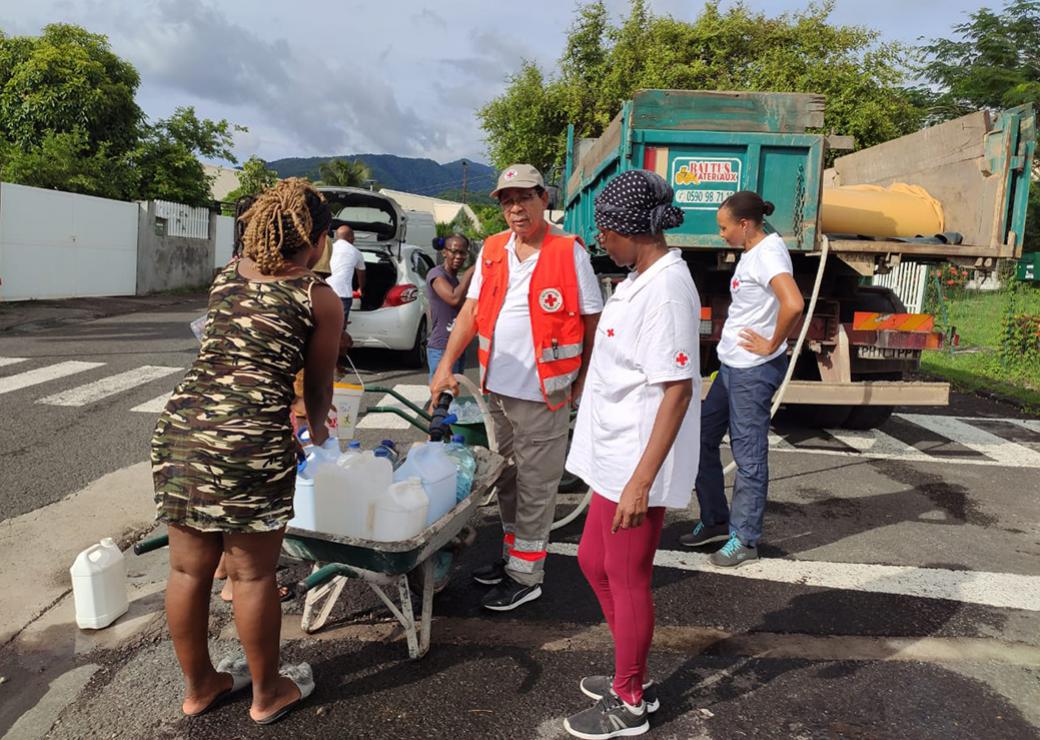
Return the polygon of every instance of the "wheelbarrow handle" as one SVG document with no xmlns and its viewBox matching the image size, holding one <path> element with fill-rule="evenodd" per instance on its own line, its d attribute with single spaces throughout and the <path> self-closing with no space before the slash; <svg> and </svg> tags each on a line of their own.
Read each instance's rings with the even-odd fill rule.
<svg viewBox="0 0 1040 740">
<path fill-rule="evenodd" d="M 169 539 L 168 535 L 161 535 L 135 543 L 133 546 L 133 551 L 135 555 L 142 555 L 155 550 L 168 546 Z"/>
<path fill-rule="evenodd" d="M 345 576 L 349 578 L 355 578 L 359 577 L 355 571 L 346 565 L 339 563 L 330 563 L 316 570 L 304 579 L 298 582 L 296 589 L 296 593 L 304 593 L 310 590 L 321 586 L 338 576 Z"/>
</svg>

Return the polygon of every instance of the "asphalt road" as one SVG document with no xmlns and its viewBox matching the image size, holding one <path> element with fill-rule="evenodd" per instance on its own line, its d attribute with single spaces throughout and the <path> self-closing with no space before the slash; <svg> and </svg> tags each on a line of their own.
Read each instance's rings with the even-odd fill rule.
<svg viewBox="0 0 1040 740">
<path fill-rule="evenodd" d="M 695 514 L 673 511 L 666 522 L 655 577 L 658 629 L 650 666 L 661 687 L 662 709 L 652 720 L 654 738 L 1040 737 L 1040 420 L 990 400 L 958 397 L 948 410 L 903 410 L 879 432 L 845 436 L 778 428 L 772 442 L 770 499 L 761 563 L 725 573 L 704 566 L 704 553 L 681 552 L 677 541 Z M 495 556 L 499 537 L 494 506 L 481 511 L 476 544 L 464 552 L 451 585 L 437 597 L 432 647 L 426 658 L 412 663 L 382 604 L 362 586 L 350 583 L 326 630 L 311 636 L 299 631 L 302 598 L 285 605 L 285 659 L 312 663 L 319 686 L 312 700 L 275 729 L 260 730 L 247 719 L 248 694 L 195 721 L 178 717 L 179 674 L 162 621 L 138 639 L 77 655 L 76 666 L 91 667 L 91 678 L 60 715 L 50 737 L 232 737 L 531 738 L 562 738 L 561 719 L 588 705 L 576 686 L 581 676 L 611 668 L 610 638 L 573 556 L 581 519 L 555 535 L 544 597 L 520 611 L 500 615 L 482 612 L 468 572 Z M 29 358 L 0 366 L 0 392 L 9 377 L 68 361 L 106 363 L 66 377 L 0 393 L 1 520 L 60 499 L 103 474 L 145 459 L 155 413 L 132 410 L 167 393 L 181 376 L 178 371 L 79 406 L 54 406 L 91 397 L 83 386 L 147 366 L 187 368 L 197 346 L 186 328 L 201 306 L 192 304 L 0 336 L 0 358 Z M 420 396 L 426 375 L 398 368 L 389 353 L 357 353 L 366 380 Z M 366 447 L 388 436 L 402 443 L 419 436 L 389 415 L 366 420 L 359 434 Z M 214 601 L 213 650 L 218 657 L 236 648 L 229 609 Z M 281 577 L 290 582 L 307 573 L 306 566 L 289 565 Z M 560 515 L 575 502 L 561 498 Z"/>
</svg>

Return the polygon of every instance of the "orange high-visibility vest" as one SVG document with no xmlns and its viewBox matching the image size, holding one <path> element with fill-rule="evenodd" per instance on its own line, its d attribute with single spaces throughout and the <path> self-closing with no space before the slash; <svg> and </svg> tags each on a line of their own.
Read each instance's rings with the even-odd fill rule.
<svg viewBox="0 0 1040 740">
<path fill-rule="evenodd" d="M 550 410 L 558 410 L 570 401 L 570 388 L 578 376 L 582 360 L 584 328 L 580 312 L 580 299 L 574 255 L 575 236 L 550 233 L 544 239 L 530 283 L 529 304 L 536 365 L 543 396 Z M 482 389 L 486 392 L 485 382 L 494 339 L 494 329 L 509 286 L 509 266 L 506 248 L 512 232 L 505 231 L 486 238 L 481 257 L 481 286 L 477 306 L 476 318 Z M 567 390 L 567 399 L 555 405 L 549 401 L 550 395 Z"/>
</svg>

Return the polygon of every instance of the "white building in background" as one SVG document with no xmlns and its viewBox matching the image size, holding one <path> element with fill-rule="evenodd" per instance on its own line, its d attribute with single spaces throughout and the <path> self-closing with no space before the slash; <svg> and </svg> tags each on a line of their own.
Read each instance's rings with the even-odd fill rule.
<svg viewBox="0 0 1040 740">
<path fill-rule="evenodd" d="M 427 212 L 432 215 L 434 223 L 453 223 L 460 213 L 464 214 L 479 231 L 482 227 L 480 220 L 469 205 L 433 197 L 392 190 L 384 188 L 380 190 L 381 193 L 395 200 L 404 211 L 414 211 Z"/>
<path fill-rule="evenodd" d="M 217 201 L 224 201 L 227 195 L 240 187 L 240 180 L 241 170 L 214 165 L 207 164 L 203 164 L 203 166 L 206 176 L 213 178 L 210 191 L 211 197 Z"/>
</svg>

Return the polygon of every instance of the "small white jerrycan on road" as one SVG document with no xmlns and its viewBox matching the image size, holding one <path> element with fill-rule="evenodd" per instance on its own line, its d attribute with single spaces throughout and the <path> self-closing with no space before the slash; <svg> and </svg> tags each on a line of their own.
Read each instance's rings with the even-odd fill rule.
<svg viewBox="0 0 1040 740">
<path fill-rule="evenodd" d="M 79 553 L 70 570 L 72 581 L 77 625 L 83 629 L 100 629 L 108 626 L 125 613 L 129 606 L 127 587 L 126 565 L 122 553 L 112 538 L 107 538 Z"/>
</svg>

